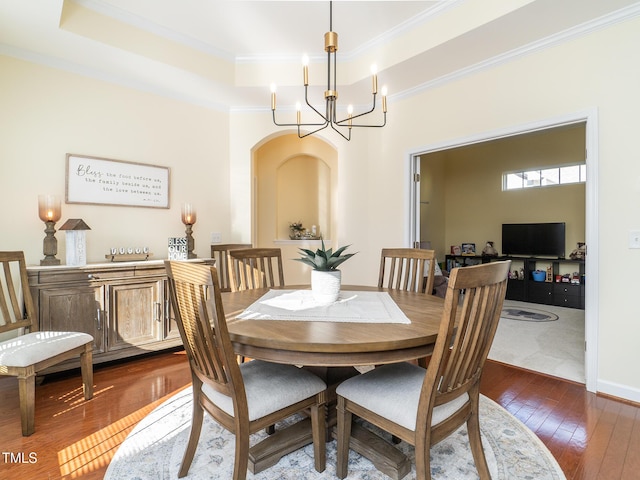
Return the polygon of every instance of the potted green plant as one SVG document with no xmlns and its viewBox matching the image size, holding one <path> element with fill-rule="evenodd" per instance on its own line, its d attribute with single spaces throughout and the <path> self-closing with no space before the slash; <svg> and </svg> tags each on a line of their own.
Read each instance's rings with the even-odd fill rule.
<svg viewBox="0 0 640 480">
<path fill-rule="evenodd" d="M 313 293 L 314 299 L 320 303 L 330 303 L 336 301 L 339 295 L 341 282 L 341 272 L 337 267 L 356 254 L 352 253 L 345 254 L 344 252 L 350 245 L 341 247 L 334 251 L 332 248 L 326 249 L 323 239 L 321 239 L 321 248 L 314 251 L 302 248 L 299 249 L 303 255 L 295 260 L 306 264 L 312 267 L 311 278 L 311 288 Z"/>
</svg>

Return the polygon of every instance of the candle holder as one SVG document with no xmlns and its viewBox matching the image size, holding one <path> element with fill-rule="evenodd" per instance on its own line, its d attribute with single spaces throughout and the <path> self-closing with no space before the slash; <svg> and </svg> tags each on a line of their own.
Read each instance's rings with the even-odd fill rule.
<svg viewBox="0 0 640 480">
<path fill-rule="evenodd" d="M 191 204 L 185 202 L 182 206 L 181 218 L 186 227 L 185 231 L 187 243 L 187 259 L 197 258 L 197 255 L 193 253 L 195 243 L 194 239 L 192 235 L 192 228 L 193 224 L 195 224 L 197 216 L 195 209 Z"/>
<path fill-rule="evenodd" d="M 60 260 L 55 257 L 57 253 L 57 240 L 55 236 L 55 223 L 61 218 L 61 212 L 60 199 L 53 195 L 38 195 L 38 209 L 39 217 L 45 224 L 45 229 L 44 231 L 46 235 L 43 241 L 43 251 L 45 258 L 40 261 L 40 265 L 46 266 L 55 265 L 60 265 Z"/>
</svg>

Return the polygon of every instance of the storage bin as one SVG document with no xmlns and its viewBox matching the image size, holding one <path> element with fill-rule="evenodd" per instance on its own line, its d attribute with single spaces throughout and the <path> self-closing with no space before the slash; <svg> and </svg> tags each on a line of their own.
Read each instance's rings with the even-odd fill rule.
<svg viewBox="0 0 640 480">
<path fill-rule="evenodd" d="M 545 281 L 546 277 L 546 272 L 541 270 L 534 270 L 536 271 L 532 271 L 532 276 L 534 281 L 538 282 L 542 282 Z"/>
</svg>

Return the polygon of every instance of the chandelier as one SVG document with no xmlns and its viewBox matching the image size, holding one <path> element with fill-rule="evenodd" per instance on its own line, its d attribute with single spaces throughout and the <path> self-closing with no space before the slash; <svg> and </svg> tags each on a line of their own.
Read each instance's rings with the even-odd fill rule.
<svg viewBox="0 0 640 480">
<path fill-rule="evenodd" d="M 279 123 L 276 119 L 276 84 L 271 84 L 271 107 L 274 125 L 288 127 L 297 127 L 298 138 L 302 138 L 313 134 L 330 126 L 335 131 L 348 141 L 351 139 L 351 131 L 353 127 L 372 127 L 377 128 L 385 126 L 387 109 L 387 90 L 386 86 L 381 89 L 383 119 L 381 124 L 364 124 L 354 123 L 354 120 L 374 112 L 376 105 L 376 97 L 378 93 L 377 76 L 376 68 L 372 65 L 372 105 L 370 109 L 364 112 L 354 115 L 352 104 L 347 107 L 347 117 L 337 120 L 337 101 L 338 95 L 336 82 L 337 68 L 336 53 L 338 49 L 338 34 L 332 31 L 332 4 L 330 0 L 329 30 L 324 36 L 325 50 L 327 54 L 327 89 L 324 94 L 326 104 L 324 113 L 315 108 L 309 101 L 308 94 L 308 57 L 303 55 L 303 78 L 305 93 L 305 102 L 318 117 L 318 123 L 301 123 L 301 102 L 296 102 L 296 123 Z M 301 128 L 312 130 L 304 134 Z"/>
</svg>

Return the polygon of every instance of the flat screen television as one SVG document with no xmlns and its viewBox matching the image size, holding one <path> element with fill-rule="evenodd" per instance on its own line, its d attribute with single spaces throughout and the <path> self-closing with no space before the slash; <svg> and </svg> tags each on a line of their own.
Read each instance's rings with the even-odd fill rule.
<svg viewBox="0 0 640 480">
<path fill-rule="evenodd" d="M 565 222 L 557 222 L 555 223 L 540 223 L 506 224 L 502 224 L 502 254 L 507 256 L 512 255 L 565 258 Z"/>
</svg>

